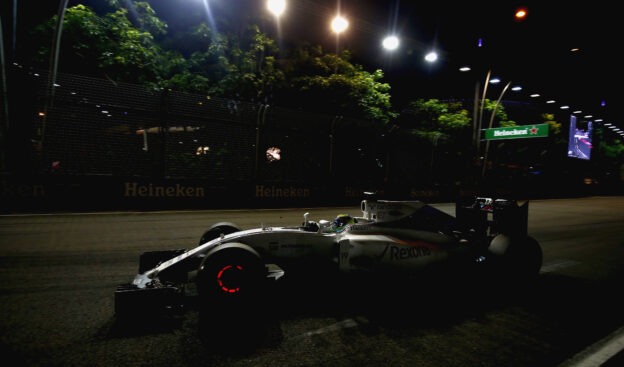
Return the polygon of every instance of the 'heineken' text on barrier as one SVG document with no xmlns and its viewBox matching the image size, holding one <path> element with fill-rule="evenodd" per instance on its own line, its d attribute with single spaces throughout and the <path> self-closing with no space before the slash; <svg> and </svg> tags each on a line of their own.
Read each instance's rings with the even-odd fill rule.
<svg viewBox="0 0 624 367">
<path fill-rule="evenodd" d="M 256 185 L 255 190 L 255 196 L 258 198 L 305 198 L 310 197 L 310 189 L 306 188 L 290 186 L 279 187 L 273 186 Z"/>
<path fill-rule="evenodd" d="M 162 185 L 155 185 L 151 183 L 147 184 L 140 184 L 136 182 L 124 182 L 124 197 L 174 197 L 178 198 L 189 197 L 205 197 L 205 192 L 203 187 L 185 186 L 180 184 Z"/>
</svg>

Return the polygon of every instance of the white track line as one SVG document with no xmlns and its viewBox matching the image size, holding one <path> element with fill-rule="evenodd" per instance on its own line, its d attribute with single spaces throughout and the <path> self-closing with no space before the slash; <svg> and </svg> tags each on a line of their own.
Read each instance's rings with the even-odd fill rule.
<svg viewBox="0 0 624 367">
<path fill-rule="evenodd" d="M 582 351 L 558 366 L 559 367 L 598 367 L 609 360 L 612 357 L 624 349 L 624 328 L 623 326 L 606 337 Z"/>
</svg>

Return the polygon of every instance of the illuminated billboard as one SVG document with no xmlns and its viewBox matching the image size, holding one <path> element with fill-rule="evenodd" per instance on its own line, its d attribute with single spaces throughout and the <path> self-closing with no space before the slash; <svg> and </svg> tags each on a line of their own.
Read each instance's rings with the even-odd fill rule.
<svg viewBox="0 0 624 367">
<path fill-rule="evenodd" d="M 571 115 L 570 118 L 569 139 L 568 144 L 568 157 L 576 158 L 586 160 L 590 160 L 592 148 L 592 128 L 593 124 L 591 120 L 585 120 L 579 119 L 575 116 Z"/>
<path fill-rule="evenodd" d="M 534 125 L 525 125 L 505 127 L 485 129 L 485 140 L 508 139 L 528 138 L 543 137 L 547 137 L 549 130 L 549 124 L 538 124 Z"/>
</svg>

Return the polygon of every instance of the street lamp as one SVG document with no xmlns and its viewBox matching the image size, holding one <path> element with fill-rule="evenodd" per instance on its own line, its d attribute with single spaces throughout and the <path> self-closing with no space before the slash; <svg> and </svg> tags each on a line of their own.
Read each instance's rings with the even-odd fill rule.
<svg viewBox="0 0 624 367">
<path fill-rule="evenodd" d="M 432 63 L 438 60 L 438 55 L 435 51 L 431 51 L 425 55 L 425 61 L 430 62 L 428 63 Z"/>
<path fill-rule="evenodd" d="M 339 40 L 340 34 L 346 30 L 348 28 L 349 24 L 348 20 L 339 14 L 338 13 L 333 19 L 331 23 L 331 28 L 336 35 L 336 54 L 339 54 Z"/>
<path fill-rule="evenodd" d="M 390 51 L 396 50 L 399 46 L 399 38 L 396 36 L 392 35 L 383 39 L 382 44 L 383 48 Z"/>
<path fill-rule="evenodd" d="M 284 13 L 286 9 L 286 0 L 267 0 L 266 5 L 268 11 L 273 14 L 276 21 L 277 33 L 281 44 L 281 28 L 280 24 L 279 19 Z"/>
<path fill-rule="evenodd" d="M 286 8 L 286 0 L 268 0 L 267 3 L 267 9 L 273 14 L 277 17 L 280 17 L 284 12 Z"/>
<path fill-rule="evenodd" d="M 348 27 L 349 23 L 346 18 L 340 15 L 336 15 L 338 16 L 334 17 L 331 23 L 332 30 L 336 33 L 339 34 L 346 30 Z"/>
</svg>

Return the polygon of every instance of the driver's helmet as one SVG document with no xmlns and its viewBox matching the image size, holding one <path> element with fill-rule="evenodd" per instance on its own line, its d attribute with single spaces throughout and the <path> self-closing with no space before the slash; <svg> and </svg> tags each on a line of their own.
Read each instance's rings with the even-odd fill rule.
<svg viewBox="0 0 624 367">
<path fill-rule="evenodd" d="M 342 231 L 347 225 L 355 223 L 355 219 L 349 215 L 347 214 L 339 214 L 334 220 L 332 223 L 332 229 L 336 231 L 337 232 Z"/>
</svg>

